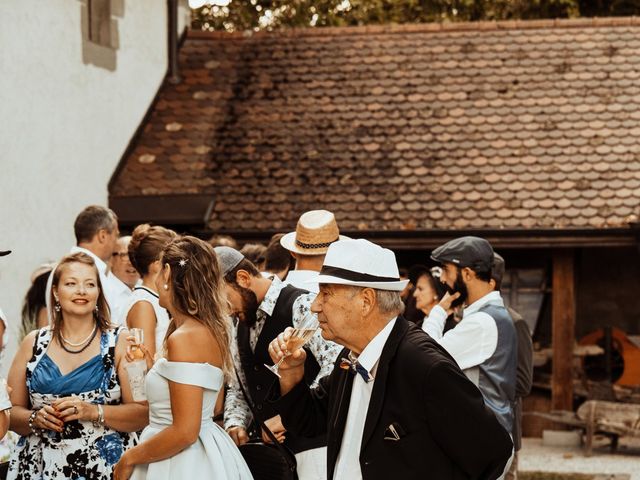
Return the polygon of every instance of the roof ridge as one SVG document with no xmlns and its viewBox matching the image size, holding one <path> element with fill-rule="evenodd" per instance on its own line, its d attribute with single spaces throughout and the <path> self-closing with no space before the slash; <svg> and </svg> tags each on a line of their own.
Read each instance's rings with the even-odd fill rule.
<svg viewBox="0 0 640 480">
<path fill-rule="evenodd" d="M 550 28 L 584 28 L 636 26 L 640 25 L 640 17 L 636 16 L 626 17 L 604 17 L 556 19 L 514 20 L 463 22 L 451 22 L 408 24 L 394 24 L 355 26 L 293 28 L 274 31 L 211 32 L 207 31 L 189 30 L 188 34 L 189 38 L 207 39 L 212 38 L 232 38 L 269 36 L 278 37 L 305 36 L 329 36 L 339 34 L 346 34 L 357 35 L 366 34 L 423 33 L 427 32 L 431 33 L 465 31 L 482 31 L 523 30 Z"/>
</svg>

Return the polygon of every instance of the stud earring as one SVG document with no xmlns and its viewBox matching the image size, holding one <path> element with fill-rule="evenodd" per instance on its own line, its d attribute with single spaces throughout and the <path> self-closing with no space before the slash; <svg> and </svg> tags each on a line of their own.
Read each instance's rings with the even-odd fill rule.
<svg viewBox="0 0 640 480">
<path fill-rule="evenodd" d="M 163 286 L 164 290 L 168 290 L 169 288 L 168 284 L 164 284 Z"/>
</svg>

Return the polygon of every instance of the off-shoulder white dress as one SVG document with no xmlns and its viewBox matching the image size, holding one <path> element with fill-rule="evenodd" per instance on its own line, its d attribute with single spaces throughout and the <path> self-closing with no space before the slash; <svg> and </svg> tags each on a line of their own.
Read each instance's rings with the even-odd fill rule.
<svg viewBox="0 0 640 480">
<path fill-rule="evenodd" d="M 219 368 L 203 363 L 171 362 L 161 357 L 149 372 L 145 381 L 146 392 L 149 403 L 149 424 L 142 433 L 139 442 L 144 442 L 172 424 L 172 416 L 168 381 L 199 386 L 204 389 L 199 437 L 197 441 L 176 455 L 167 459 L 145 465 L 136 465 L 131 480 L 180 480 L 201 478 L 221 480 L 231 479 L 240 480 L 252 479 L 252 475 L 239 451 L 229 436 L 222 428 L 212 421 L 212 415 L 218 394 L 223 384 L 223 373 Z"/>
</svg>

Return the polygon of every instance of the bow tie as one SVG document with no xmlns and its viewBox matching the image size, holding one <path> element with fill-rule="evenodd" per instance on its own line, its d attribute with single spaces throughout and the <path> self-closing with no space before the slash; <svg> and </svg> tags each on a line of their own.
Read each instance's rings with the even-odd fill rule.
<svg viewBox="0 0 640 480">
<path fill-rule="evenodd" d="M 373 378 L 367 370 L 354 358 L 349 353 L 349 358 L 341 358 L 340 368 L 349 371 L 352 375 L 359 374 L 363 379 L 367 383 L 373 380 Z"/>
</svg>

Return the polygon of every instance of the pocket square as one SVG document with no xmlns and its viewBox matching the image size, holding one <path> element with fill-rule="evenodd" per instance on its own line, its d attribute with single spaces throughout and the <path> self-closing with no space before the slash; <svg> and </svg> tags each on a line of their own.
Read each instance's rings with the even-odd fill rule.
<svg viewBox="0 0 640 480">
<path fill-rule="evenodd" d="M 399 441 L 405 434 L 404 430 L 396 421 L 387 427 L 385 431 L 384 440 L 395 441 Z"/>
</svg>

